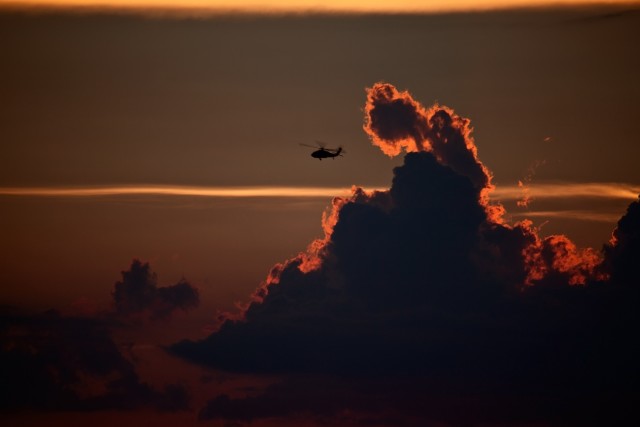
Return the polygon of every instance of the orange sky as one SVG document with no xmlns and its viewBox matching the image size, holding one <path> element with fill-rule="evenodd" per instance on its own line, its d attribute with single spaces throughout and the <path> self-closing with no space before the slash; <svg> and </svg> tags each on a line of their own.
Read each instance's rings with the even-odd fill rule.
<svg viewBox="0 0 640 427">
<path fill-rule="evenodd" d="M 637 134 L 640 57 L 632 54 L 640 29 L 637 7 L 596 7 L 442 14 L 432 12 L 559 4 L 639 4 L 635 1 L 491 0 L 359 0 L 87 0 L 0 0 L 0 237 L 0 312 L 57 310 L 65 316 L 103 315 L 114 308 L 114 287 L 135 258 L 149 263 L 160 287 L 171 287 L 186 280 L 200 292 L 200 307 L 152 324 L 113 326 L 113 340 L 143 381 L 158 389 L 171 382 L 186 385 L 193 398 L 190 412 L 157 414 L 148 408 L 126 411 L 73 412 L 26 410 L 6 414 L 0 402 L 0 425 L 205 425 L 222 426 L 224 421 L 198 422 L 197 416 L 208 400 L 224 393 L 233 398 L 261 393 L 269 379 L 220 373 L 170 358 L 162 348 L 183 339 L 204 339 L 218 323 L 219 311 L 237 311 L 272 273 L 272 267 L 293 258 L 324 234 L 324 214 L 335 196 L 350 196 L 351 185 L 388 190 L 403 159 L 390 159 L 373 146 L 362 128 L 366 88 L 383 79 L 408 92 L 427 107 L 439 102 L 470 118 L 480 159 L 495 176 L 491 201 L 503 203 L 509 225 L 527 219 L 538 236 L 565 235 L 579 247 L 600 250 L 629 204 L 640 194 L 640 145 Z M 344 158 L 322 161 L 311 158 L 309 146 L 317 138 L 348 150 Z M 250 426 L 301 425 L 297 419 L 266 419 L 254 419 Z M 361 221 L 364 235 L 373 222 Z M 423 14 L 392 14 L 420 10 Z"/>
<path fill-rule="evenodd" d="M 458 0 L 454 1 L 436 0 L 400 0 L 393 2 L 378 0 L 327 0 L 323 1 L 311 0 L 187 0 L 183 1 L 169 0 L 23 0 L 0 0 L 0 4 L 39 5 L 60 6 L 99 6 L 133 8 L 146 8 L 217 9 L 275 11 L 323 10 L 346 11 L 405 12 L 422 12 L 468 10 L 478 10 L 502 8 L 540 6 L 551 5 L 602 4 L 627 4 L 638 3 L 634 0 L 485 0 Z"/>
</svg>

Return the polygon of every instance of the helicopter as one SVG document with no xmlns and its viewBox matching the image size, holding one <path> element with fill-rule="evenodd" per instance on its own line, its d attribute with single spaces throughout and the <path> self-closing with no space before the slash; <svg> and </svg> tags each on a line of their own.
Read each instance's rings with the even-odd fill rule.
<svg viewBox="0 0 640 427">
<path fill-rule="evenodd" d="M 334 158 L 339 156 L 343 156 L 344 151 L 341 146 L 336 149 L 328 148 L 325 147 L 325 144 L 319 141 L 316 141 L 317 145 L 299 144 L 302 146 L 317 149 L 311 153 L 311 157 L 321 160 L 324 158 Z"/>
</svg>

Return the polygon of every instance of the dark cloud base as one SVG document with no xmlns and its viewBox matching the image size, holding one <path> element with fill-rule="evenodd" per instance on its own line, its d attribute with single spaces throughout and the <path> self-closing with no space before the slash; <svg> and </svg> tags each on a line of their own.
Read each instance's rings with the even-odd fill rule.
<svg viewBox="0 0 640 427">
<path fill-rule="evenodd" d="M 266 389 L 260 396 L 234 399 L 224 394 L 210 400 L 199 414 L 199 420 L 224 420 L 242 425 L 249 425 L 256 420 L 265 419 L 296 425 L 385 426 L 504 426 L 575 426 L 636 425 L 638 420 L 636 398 L 628 395 L 563 395 L 534 393 L 524 394 L 499 394 L 469 389 L 455 391 L 441 390 L 422 378 L 400 376 L 351 379 L 341 377 L 295 376 L 287 379 Z"/>
<path fill-rule="evenodd" d="M 184 280 L 173 286 L 157 288 L 155 275 L 148 264 L 133 260 L 130 270 L 122 272 L 122 280 L 114 285 L 112 310 L 89 317 L 77 317 L 63 316 L 54 310 L 39 314 L 0 313 L 0 412 L 33 411 L 79 411 L 130 410 L 142 408 L 153 408 L 159 411 L 175 412 L 189 409 L 190 395 L 186 388 L 178 384 L 166 384 L 160 391 L 139 380 L 134 363 L 125 357 L 111 337 L 111 329 L 127 327 L 134 321 L 166 319 L 177 309 L 187 310 L 198 305 L 199 299 L 197 290 Z"/>
<path fill-rule="evenodd" d="M 409 150 L 403 165 L 395 169 L 391 190 L 369 194 L 357 188 L 349 199 L 334 199 L 333 211 L 325 220 L 326 239 L 314 242 L 307 252 L 276 267 L 239 320 L 228 319 L 207 340 L 176 343 L 169 351 L 191 361 L 229 371 L 287 374 L 287 380 L 266 390 L 263 396 L 235 400 L 222 395 L 210 401 L 200 414 L 203 419 L 219 418 L 240 421 L 305 413 L 312 417 L 338 416 L 348 410 L 360 414 L 354 422 L 394 419 L 389 425 L 441 423 L 453 425 L 545 423 L 551 425 L 598 425 L 607 420 L 637 419 L 640 379 L 638 333 L 640 234 L 640 201 L 632 203 L 602 253 L 577 248 L 566 236 L 540 237 L 528 221 L 509 226 L 502 219 L 503 208 L 490 202 L 491 175 L 479 160 L 468 122 L 444 106 L 427 109 L 390 85 L 378 84 L 369 91 L 365 129 L 387 155 Z"/>
<path fill-rule="evenodd" d="M 0 315 L 0 335 L 2 346 L 0 353 L 0 412 L 31 411 L 77 411 L 130 410 L 145 407 L 171 412 L 189 409 L 189 398 L 187 390 L 179 384 L 167 384 L 163 390 L 157 390 L 139 380 L 133 364 L 123 356 L 112 339 L 107 325 L 103 320 L 77 317 L 63 317 L 53 310 L 39 315 Z"/>
</svg>

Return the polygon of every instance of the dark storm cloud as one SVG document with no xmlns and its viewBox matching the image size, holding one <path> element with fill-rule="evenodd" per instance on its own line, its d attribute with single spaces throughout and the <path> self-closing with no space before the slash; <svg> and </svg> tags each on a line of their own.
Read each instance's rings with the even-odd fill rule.
<svg viewBox="0 0 640 427">
<path fill-rule="evenodd" d="M 108 312 L 92 317 L 65 317 L 52 310 L 40 315 L 29 315 L 6 311 L 0 315 L 0 378 L 0 409 L 6 411 L 27 410 L 60 411 L 87 411 L 115 409 L 132 409 L 148 407 L 171 412 L 189 409 L 189 392 L 179 384 L 167 384 L 159 391 L 141 381 L 136 372 L 135 357 L 126 358 L 111 337 L 111 328 L 128 326 L 121 321 L 149 316 L 153 318 L 167 318 L 176 309 L 188 310 L 198 304 L 198 291 L 184 280 L 173 286 L 157 288 L 155 274 L 151 272 L 149 264 L 134 260 L 129 271 L 122 271 L 122 280 L 115 284 L 113 295 L 115 312 Z"/>
<path fill-rule="evenodd" d="M 552 421 L 556 423 L 582 425 L 628 413 L 638 396 L 640 348 L 635 341 L 640 323 L 636 311 L 638 293 L 627 290 L 639 284 L 633 262 L 638 262 L 638 206 L 634 204 L 618 226 L 615 242 L 605 250 L 605 262 L 591 249 L 579 249 L 565 236 L 540 237 L 529 221 L 507 225 L 482 193 L 489 185 L 489 174 L 480 162 L 465 119 L 453 116 L 450 110 L 440 106 L 427 112 L 405 93 L 398 94 L 390 85 L 375 85 L 368 95 L 367 115 L 376 110 L 378 102 L 394 104 L 369 120 L 373 144 L 384 146 L 424 136 L 418 148 L 409 145 L 403 166 L 396 167 L 390 191 L 370 193 L 356 188 L 350 198 L 334 200 L 332 211 L 324 217 L 325 239 L 314 241 L 306 253 L 275 267 L 239 320 L 227 319 L 216 332 L 201 342 L 181 341 L 170 349 L 176 354 L 202 364 L 231 371 L 271 373 L 341 375 L 346 391 L 365 381 L 387 397 L 385 411 L 408 422 L 415 416 L 418 422 L 472 423 Z M 201 417 L 248 421 L 252 412 L 258 417 L 285 416 L 283 393 L 292 399 L 291 411 L 317 413 L 314 401 L 323 400 L 334 416 L 352 405 L 335 403 L 342 399 L 329 386 L 320 397 L 276 386 L 260 397 L 233 400 L 220 395 L 203 409 Z M 353 406 L 370 413 L 377 405 L 360 392 L 353 391 Z M 427 404 L 425 410 L 407 410 L 400 402 L 411 398 Z M 440 148 L 450 143 L 465 150 Z"/>
<path fill-rule="evenodd" d="M 157 287 L 157 275 L 151 271 L 149 264 L 134 259 L 129 270 L 121 272 L 122 280 L 115 283 L 114 290 L 112 294 L 116 311 L 119 315 L 130 316 L 141 316 L 148 315 L 153 319 L 161 319 L 169 317 L 174 310 L 181 309 L 186 311 L 199 305 L 199 291 L 183 279 L 175 285 L 164 287 Z"/>
<path fill-rule="evenodd" d="M 208 401 L 199 414 L 199 420 L 224 420 L 239 426 L 251 425 L 253 421 L 266 418 L 279 421 L 284 425 L 323 425 L 393 427 L 424 427 L 497 426 L 503 427 L 627 425 L 637 419 L 633 409 L 634 400 L 608 396 L 570 395 L 559 397 L 556 393 L 531 392 L 524 399 L 522 395 L 497 395 L 489 391 L 480 393 L 476 390 L 466 388 L 454 390 L 442 387 L 436 382 L 408 376 L 398 377 L 341 378 L 326 376 L 291 376 L 281 382 L 268 387 L 262 395 L 239 398 L 233 398 L 227 395 L 220 395 Z"/>
<path fill-rule="evenodd" d="M 262 395 L 243 398 L 233 398 L 223 394 L 211 399 L 199 413 L 199 420 L 227 419 L 240 423 L 251 422 L 256 419 L 265 418 L 285 418 L 298 417 L 306 421 L 313 420 L 324 420 L 327 424 L 340 425 L 357 422 L 366 425 L 363 413 L 370 412 L 370 408 L 376 408 L 377 419 L 387 411 L 389 396 L 379 382 L 374 385 L 371 381 L 364 380 L 357 384 L 347 383 L 342 379 L 329 376 L 322 377 L 312 376 L 298 376 L 269 386 Z M 397 397 L 407 398 L 407 392 L 400 392 Z M 337 424 L 334 414 L 341 412 Z M 399 384 L 386 383 L 387 386 L 398 386 Z M 329 393 L 333 394 L 333 398 L 325 399 Z M 396 422 L 389 425 L 400 425 Z"/>
<path fill-rule="evenodd" d="M 188 409 L 189 397 L 187 392 L 181 385 L 167 385 L 161 392 L 140 381 L 131 362 L 124 358 L 111 337 L 105 322 L 95 319 L 59 316 L 54 310 L 40 315 L 1 315 L 0 320 L 0 379 L 0 411 L 30 410 L 45 411 L 89 411 L 111 409 L 133 409 L 143 407 L 151 407 L 163 411 L 176 411 Z"/>
<path fill-rule="evenodd" d="M 625 215 L 619 220 L 611 241 L 604 248 L 605 256 L 604 271 L 610 275 L 613 282 L 625 285 L 637 292 L 640 284 L 640 199 L 630 204 Z"/>
</svg>

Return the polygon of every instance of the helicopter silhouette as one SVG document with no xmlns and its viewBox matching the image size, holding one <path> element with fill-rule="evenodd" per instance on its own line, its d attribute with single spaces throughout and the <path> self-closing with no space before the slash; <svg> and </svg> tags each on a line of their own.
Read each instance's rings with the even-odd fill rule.
<svg viewBox="0 0 640 427">
<path fill-rule="evenodd" d="M 336 149 L 326 148 L 324 143 L 320 141 L 316 141 L 317 145 L 299 144 L 302 146 L 317 149 L 311 153 L 311 157 L 321 160 L 324 158 L 334 158 L 339 156 L 343 156 L 344 151 L 341 146 Z"/>
</svg>

